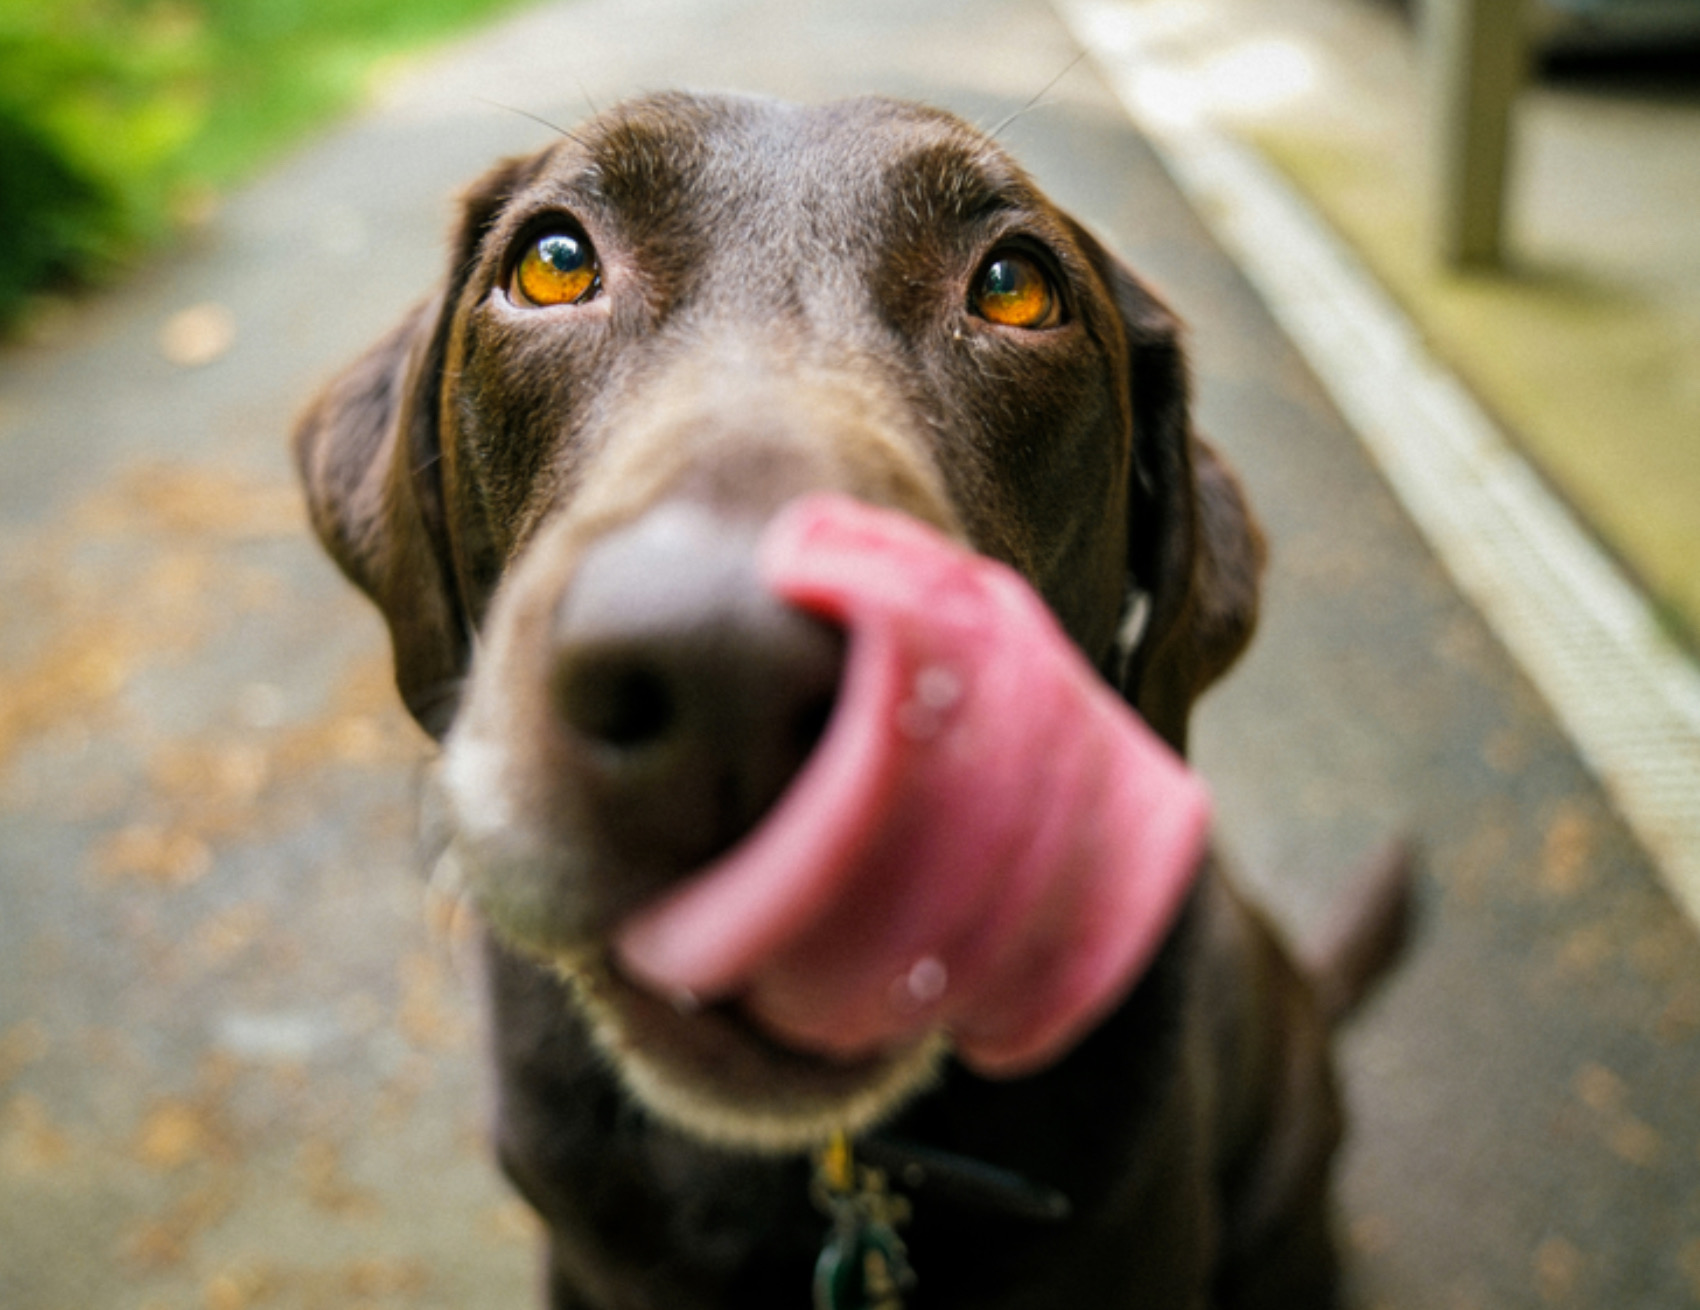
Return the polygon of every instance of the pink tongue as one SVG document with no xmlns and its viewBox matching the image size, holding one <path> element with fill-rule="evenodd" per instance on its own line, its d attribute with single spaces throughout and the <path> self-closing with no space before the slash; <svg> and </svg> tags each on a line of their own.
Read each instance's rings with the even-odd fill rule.
<svg viewBox="0 0 1700 1310">
<path fill-rule="evenodd" d="M 767 583 L 787 601 L 840 623 L 849 631 L 848 668 L 826 737 L 768 818 L 735 850 L 633 917 L 617 935 L 616 953 L 628 974 L 657 991 L 706 999 L 734 996 L 762 1026 L 795 1046 L 849 1059 L 901 1046 L 942 1026 L 965 1062 L 990 1075 L 1029 1072 L 1057 1057 L 1109 1010 L 1149 963 L 1187 891 L 1203 849 L 1209 804 L 1201 782 L 1096 676 L 1025 581 L 1005 567 L 964 550 L 915 520 L 838 496 L 810 496 L 787 507 L 762 538 L 759 563 Z"/>
</svg>

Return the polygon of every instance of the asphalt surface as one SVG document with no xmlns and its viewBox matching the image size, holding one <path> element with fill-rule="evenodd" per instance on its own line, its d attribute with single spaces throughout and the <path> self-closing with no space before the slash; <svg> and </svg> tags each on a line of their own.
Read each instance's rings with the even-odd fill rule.
<svg viewBox="0 0 1700 1310">
<path fill-rule="evenodd" d="M 368 115 L 295 156 L 227 204 L 191 248 L 50 323 L 0 359 L 0 1235 L 0 1305 L 9 1310 L 526 1306 L 534 1297 L 531 1223 L 486 1163 L 474 993 L 449 930 L 429 925 L 414 854 L 412 791 L 427 749 L 395 704 L 381 625 L 307 539 L 284 451 L 290 417 L 325 375 L 375 337 L 440 275 L 451 194 L 496 157 L 542 146 L 549 130 L 491 100 L 564 124 L 629 92 L 674 85 L 751 89 L 810 99 L 867 90 L 922 97 L 989 124 L 1018 109 L 1077 53 L 1038 0 L 912 0 L 855 4 L 585 0 L 544 6 L 394 79 Z M 1195 754 L 1218 797 L 1220 837 L 1253 889 L 1297 936 L 1315 928 L 1360 857 L 1395 832 L 1426 849 L 1421 932 L 1404 966 L 1342 1042 L 1354 1132 L 1344 1161 L 1341 1220 L 1360 1306 L 1381 1310 L 1700 1305 L 1700 948 L 1537 699 L 1431 559 L 1299 361 L 1085 64 L 1001 135 L 1058 199 L 1105 232 L 1191 322 L 1200 422 L 1240 466 L 1274 544 L 1263 629 L 1251 656 L 1203 709 Z"/>
</svg>

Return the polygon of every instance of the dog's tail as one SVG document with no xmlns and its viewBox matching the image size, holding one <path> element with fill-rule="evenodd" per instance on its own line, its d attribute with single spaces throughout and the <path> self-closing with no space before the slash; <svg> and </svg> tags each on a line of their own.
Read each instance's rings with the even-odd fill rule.
<svg viewBox="0 0 1700 1310">
<path fill-rule="evenodd" d="M 1414 878 L 1418 855 L 1410 842 L 1401 838 L 1388 843 L 1363 865 L 1352 878 L 1350 891 L 1343 899 L 1330 922 L 1300 954 L 1300 965 L 1311 982 L 1326 1020 L 1332 1026 L 1348 1018 L 1402 953 L 1412 931 L 1414 916 Z"/>
</svg>

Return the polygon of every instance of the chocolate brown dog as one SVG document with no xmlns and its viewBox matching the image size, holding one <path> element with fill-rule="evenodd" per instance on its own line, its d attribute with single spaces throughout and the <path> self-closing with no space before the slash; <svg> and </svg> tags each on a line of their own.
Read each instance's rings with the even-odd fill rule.
<svg viewBox="0 0 1700 1310">
<path fill-rule="evenodd" d="M 403 700 L 444 749 L 454 863 L 487 930 L 502 1165 L 548 1226 L 548 1303 L 557 1310 L 792 1310 L 804 1304 L 828 1222 L 811 1207 L 806 1147 L 842 1127 L 907 1190 L 914 1214 L 902 1232 L 919 1277 L 906 1305 L 984 1310 L 1331 1306 L 1336 1299 L 1327 1184 L 1340 1126 L 1327 1035 L 1389 953 L 1402 894 L 1391 876 L 1320 966 L 1304 974 L 1209 868 L 1155 962 L 1117 1010 L 1056 1064 L 1014 1080 L 975 1077 L 936 1044 L 845 1059 L 789 1048 L 729 1003 L 675 1007 L 623 979 L 606 946 L 616 923 L 750 834 L 805 760 L 833 710 L 844 636 L 772 598 L 756 581 L 752 545 L 771 515 L 801 493 L 827 489 L 902 511 L 1019 570 L 1106 679 L 1179 751 L 1192 702 L 1242 652 L 1254 625 L 1262 545 L 1235 477 L 1190 427 L 1183 357 L 1169 310 L 984 137 L 945 113 L 878 99 L 803 108 L 756 100 L 659 95 L 603 113 L 540 154 L 500 164 L 470 191 L 443 289 L 322 393 L 295 438 L 316 528 L 334 558 L 386 615 Z"/>
</svg>

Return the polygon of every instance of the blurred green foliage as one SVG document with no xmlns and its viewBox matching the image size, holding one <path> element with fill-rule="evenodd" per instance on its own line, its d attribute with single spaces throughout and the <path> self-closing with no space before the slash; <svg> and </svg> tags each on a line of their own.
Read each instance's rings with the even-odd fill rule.
<svg viewBox="0 0 1700 1310">
<path fill-rule="evenodd" d="M 522 0 L 0 0 L 0 234 L 0 324 L 12 317 L 32 291 L 48 286 L 97 280 L 140 246 L 159 239 L 217 189 L 238 180 L 289 142 L 357 100 L 379 61 L 449 34 L 475 19 L 515 6 Z"/>
</svg>

